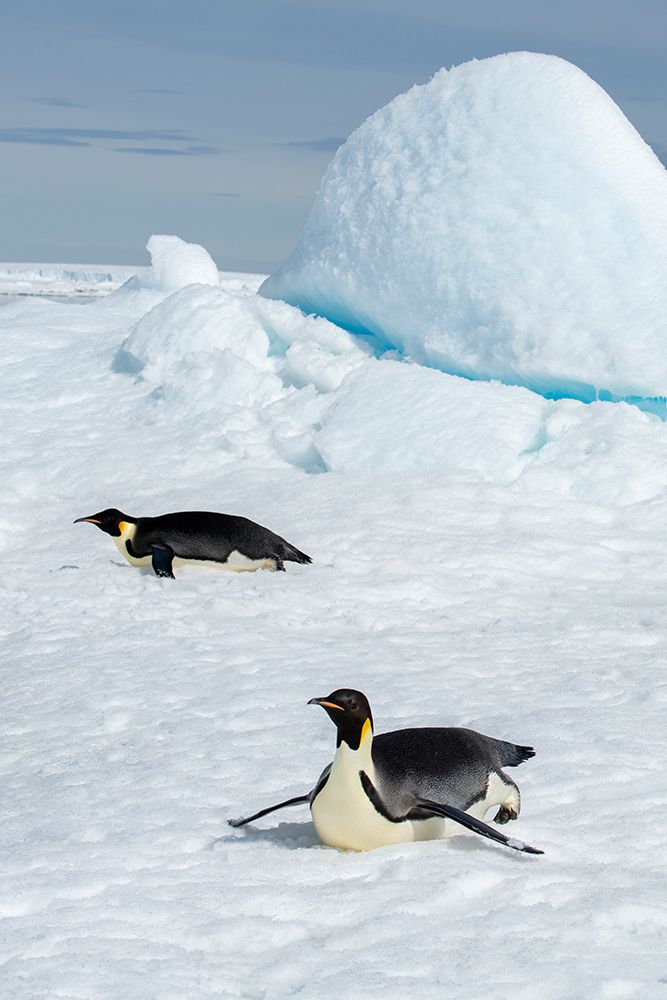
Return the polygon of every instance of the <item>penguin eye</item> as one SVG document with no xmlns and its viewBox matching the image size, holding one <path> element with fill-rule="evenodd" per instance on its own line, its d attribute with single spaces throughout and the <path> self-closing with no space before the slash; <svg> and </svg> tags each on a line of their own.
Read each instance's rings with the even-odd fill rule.
<svg viewBox="0 0 667 1000">
<path fill-rule="evenodd" d="M 351 699 L 349 703 L 349 709 L 352 711 L 356 711 L 358 708 L 358 703 L 355 699 Z"/>
</svg>

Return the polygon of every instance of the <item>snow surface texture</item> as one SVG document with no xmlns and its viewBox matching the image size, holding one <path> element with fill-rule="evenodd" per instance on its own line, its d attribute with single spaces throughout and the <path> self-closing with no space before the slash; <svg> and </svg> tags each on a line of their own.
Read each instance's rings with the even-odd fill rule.
<svg viewBox="0 0 667 1000">
<path fill-rule="evenodd" d="M 667 392 L 667 354 L 665 342 L 667 303 L 667 174 L 658 160 L 606 93 L 580 70 L 558 57 L 514 52 L 440 71 L 427 85 L 414 87 L 369 118 L 340 148 L 329 167 L 300 240 L 290 257 L 261 287 L 261 295 L 282 299 L 354 330 L 373 334 L 380 349 L 394 348 L 416 360 L 451 373 L 527 386 L 544 394 L 582 399 L 664 396 Z"/>
<path fill-rule="evenodd" d="M 129 287 L 87 304 L 13 298 L 0 308 L 2 390 L 0 524 L 3 657 L 0 996 L 10 998 L 248 998 L 477 1000 L 490 995 L 517 1000 L 652 1000 L 666 995 L 664 665 L 667 648 L 667 426 L 627 404 L 550 402 L 523 389 L 469 381 L 396 361 L 378 361 L 348 333 L 282 303 L 255 297 L 258 281 L 249 276 L 167 292 L 152 275 L 152 291 Z M 378 731 L 414 725 L 460 725 L 536 747 L 538 756 L 513 773 L 523 792 L 523 812 L 508 832 L 547 851 L 542 859 L 518 856 L 472 835 L 355 855 L 321 847 L 304 807 L 269 817 L 244 831 L 230 830 L 225 820 L 308 790 L 334 751 L 334 729 L 324 713 L 304 703 L 345 684 L 360 687 L 371 699 Z M 105 534 L 72 520 L 111 504 L 136 515 L 206 507 L 250 516 L 288 538 L 316 560 L 282 574 L 235 574 L 184 567 L 175 583 L 127 566 Z"/>
</svg>

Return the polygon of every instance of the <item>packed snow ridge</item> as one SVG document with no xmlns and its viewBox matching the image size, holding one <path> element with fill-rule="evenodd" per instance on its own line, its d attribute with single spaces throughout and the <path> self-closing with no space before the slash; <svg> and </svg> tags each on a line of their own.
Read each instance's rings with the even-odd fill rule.
<svg viewBox="0 0 667 1000">
<path fill-rule="evenodd" d="M 390 350 L 451 374 L 525 386 L 553 399 L 566 396 L 584 400 L 628 398 L 649 408 L 648 397 L 662 407 L 667 389 L 667 353 L 664 348 L 667 301 L 667 180 L 664 168 L 609 96 L 582 71 L 558 57 L 514 52 L 440 71 L 427 85 L 414 87 L 369 118 L 339 149 L 328 170 L 298 244 L 286 262 L 261 286 L 260 293 L 325 317 L 349 330 L 372 335 L 378 352 Z"/>
</svg>

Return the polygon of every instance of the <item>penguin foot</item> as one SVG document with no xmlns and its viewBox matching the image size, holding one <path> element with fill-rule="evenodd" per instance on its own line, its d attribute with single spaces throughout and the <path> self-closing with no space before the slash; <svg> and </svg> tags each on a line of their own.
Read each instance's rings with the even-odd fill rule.
<svg viewBox="0 0 667 1000">
<path fill-rule="evenodd" d="M 156 576 L 174 579 L 172 566 L 174 557 L 174 551 L 170 546 L 157 543 L 153 543 L 152 548 L 152 567 Z"/>
<path fill-rule="evenodd" d="M 518 817 L 518 812 L 511 807 L 503 805 L 499 809 L 493 821 L 501 825 L 505 824 L 511 820 L 516 820 Z"/>
</svg>

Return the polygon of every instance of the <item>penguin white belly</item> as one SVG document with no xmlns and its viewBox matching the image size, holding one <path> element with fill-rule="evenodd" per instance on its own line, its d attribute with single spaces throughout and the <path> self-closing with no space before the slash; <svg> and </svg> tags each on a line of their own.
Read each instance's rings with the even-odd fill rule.
<svg viewBox="0 0 667 1000">
<path fill-rule="evenodd" d="M 112 537 L 120 553 L 127 562 L 134 566 L 151 566 L 151 557 L 149 556 L 138 558 L 131 556 L 127 550 L 126 543 L 133 538 L 136 531 L 136 525 L 129 522 L 124 521 L 120 523 L 121 535 Z"/>
<path fill-rule="evenodd" d="M 350 769 L 345 774 L 335 773 L 335 764 L 325 786 L 312 803 L 311 810 L 313 822 L 320 840 L 329 846 L 345 850 L 361 851 L 413 840 L 412 824 L 408 822 L 393 823 L 378 813 L 363 789 L 358 769 Z"/>
<path fill-rule="evenodd" d="M 367 739 L 356 752 L 343 743 L 337 750 L 327 782 L 311 804 L 312 819 L 320 840 L 327 845 L 340 849 L 361 851 L 414 840 L 412 825 L 409 821 L 393 823 L 376 810 L 366 793 L 361 782 L 360 772 L 364 771 L 373 782 L 375 774 L 370 752 L 371 739 Z"/>
<path fill-rule="evenodd" d="M 173 560 L 174 569 L 183 566 L 194 566 L 236 572 L 252 572 L 262 569 L 275 571 L 276 564 L 274 559 L 268 559 L 252 560 L 236 550 L 232 550 L 226 562 L 222 562 L 211 560 L 187 559 L 175 556 Z M 147 562 L 150 566 L 150 557 Z"/>
<path fill-rule="evenodd" d="M 225 569 L 237 572 L 250 572 L 262 569 L 276 570 L 276 560 L 271 558 L 255 559 L 250 559 L 237 550 L 233 550 L 224 564 L 218 563 L 211 564 Z"/>
</svg>

